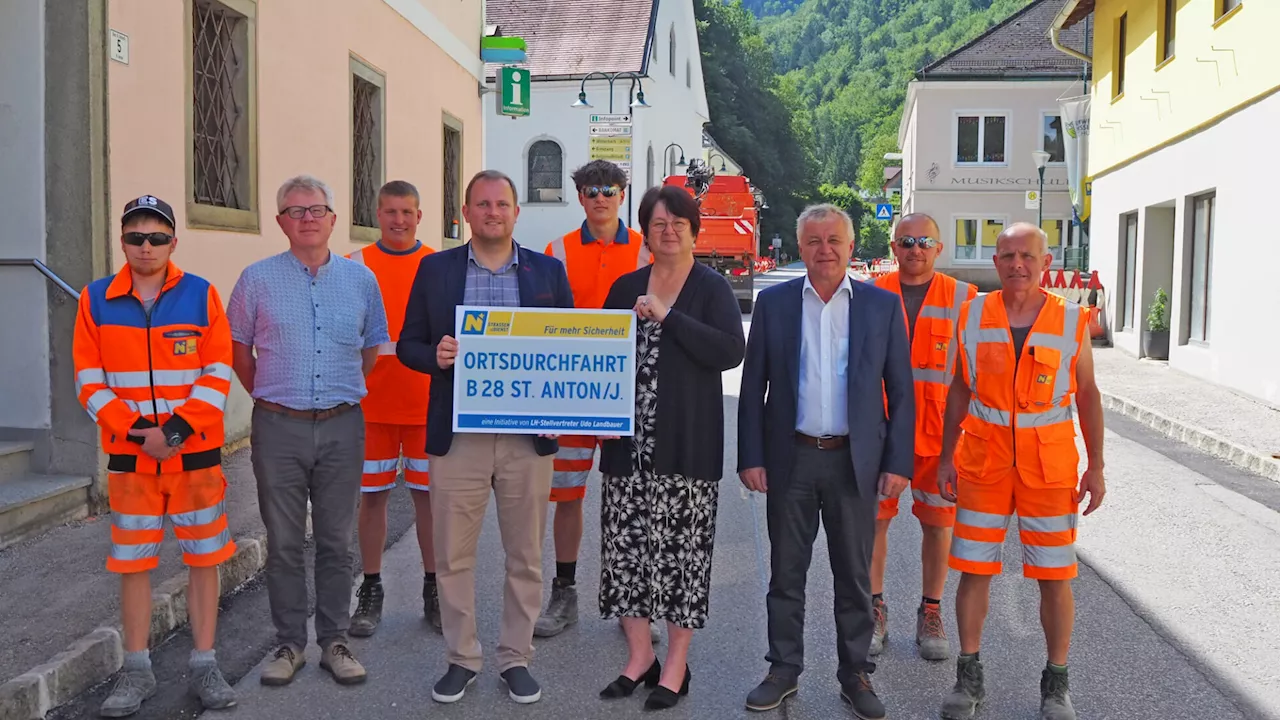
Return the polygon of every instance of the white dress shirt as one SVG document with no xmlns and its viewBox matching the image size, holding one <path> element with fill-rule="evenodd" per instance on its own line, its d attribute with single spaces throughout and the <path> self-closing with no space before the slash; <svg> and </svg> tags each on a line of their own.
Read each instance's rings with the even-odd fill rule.
<svg viewBox="0 0 1280 720">
<path fill-rule="evenodd" d="M 797 431 L 814 437 L 848 435 L 848 415 L 847 406 L 850 298 L 852 294 L 851 282 L 847 274 L 830 300 L 824 303 L 809 279 L 805 279 L 802 294 L 802 329 L 798 394 Z"/>
</svg>

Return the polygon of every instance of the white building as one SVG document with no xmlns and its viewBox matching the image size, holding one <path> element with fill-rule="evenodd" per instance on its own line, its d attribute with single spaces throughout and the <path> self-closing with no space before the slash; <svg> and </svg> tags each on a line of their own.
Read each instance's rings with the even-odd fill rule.
<svg viewBox="0 0 1280 720">
<path fill-rule="evenodd" d="M 702 127 L 709 121 L 692 0 L 498 0 L 487 0 L 487 22 L 503 35 L 526 40 L 528 61 L 522 66 L 531 72 L 530 116 L 514 119 L 497 115 L 498 92 L 485 94 L 485 167 L 510 174 L 520 191 L 520 215 L 516 229 L 517 241 L 540 250 L 551 240 L 580 226 L 584 218 L 570 174 L 589 161 L 589 116 L 610 113 L 610 83 L 598 74 L 582 82 L 591 73 L 625 73 L 612 84 L 613 113 L 632 113 L 632 182 L 629 200 L 623 207 L 624 216 L 634 226 L 641 196 L 647 188 L 660 184 L 666 175 L 684 172 L 675 164 L 703 156 Z M 642 91 L 648 108 L 632 110 L 628 104 Z M 584 90 L 591 109 L 571 107 Z M 498 66 L 488 66 L 489 85 L 493 87 Z"/>
<path fill-rule="evenodd" d="M 909 84 L 899 132 L 899 146 L 902 150 L 901 213 L 926 212 L 938 222 L 945 248 L 936 265 L 945 272 L 989 290 L 998 283 L 993 264 L 996 237 L 1013 222 L 1037 222 L 1039 212 L 1027 197 L 1028 191 L 1039 192 L 1039 176 L 1032 152 L 1047 151 L 1051 156 L 1044 175 L 1043 224 L 1058 268 L 1078 243 L 1074 231 L 1058 98 L 1081 93 L 1084 64 L 1055 50 L 1046 34 L 1062 0 L 1038 0 L 957 50 L 922 69 Z M 1065 33 L 1067 44 L 1082 44 L 1081 30 Z"/>
</svg>

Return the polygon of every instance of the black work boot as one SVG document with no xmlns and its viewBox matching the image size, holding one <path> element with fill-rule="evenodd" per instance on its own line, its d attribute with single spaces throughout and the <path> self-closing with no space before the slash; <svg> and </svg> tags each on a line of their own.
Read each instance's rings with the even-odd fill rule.
<svg viewBox="0 0 1280 720">
<path fill-rule="evenodd" d="M 1041 720 L 1076 720 L 1077 715 L 1070 700 L 1068 672 L 1066 667 L 1057 668 L 1048 664 L 1042 672 L 1041 685 Z"/>
<path fill-rule="evenodd" d="M 368 637 L 374 634 L 381 620 L 384 596 L 384 592 L 380 581 L 372 581 L 365 579 L 362 583 L 357 594 L 357 608 L 350 622 L 349 631 L 350 635 L 356 637 Z"/>
<path fill-rule="evenodd" d="M 423 595 L 424 611 L 424 616 L 433 629 L 438 632 L 442 631 L 442 624 L 438 591 L 438 587 L 436 581 L 432 579 L 424 579 Z"/>
<path fill-rule="evenodd" d="M 956 672 L 957 679 L 954 688 L 944 700 L 940 713 L 943 720 L 971 720 L 985 698 L 982 664 L 976 655 L 962 655 L 958 657 Z"/>
<path fill-rule="evenodd" d="M 883 720 L 886 716 L 886 711 L 882 701 L 877 696 L 871 684 L 868 673 L 864 671 L 859 673 L 850 685 L 841 688 L 841 698 L 852 707 L 854 715 L 861 720 Z"/>
</svg>

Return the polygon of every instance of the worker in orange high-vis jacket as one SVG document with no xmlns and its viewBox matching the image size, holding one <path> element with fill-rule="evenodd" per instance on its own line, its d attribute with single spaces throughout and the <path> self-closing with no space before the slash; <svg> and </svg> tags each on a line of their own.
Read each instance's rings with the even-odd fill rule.
<svg viewBox="0 0 1280 720">
<path fill-rule="evenodd" d="M 361 403 L 365 424 L 365 453 L 357 531 L 365 576 L 357 594 L 357 606 L 348 631 L 355 637 L 373 636 L 381 620 L 384 594 L 380 573 L 387 532 L 388 502 L 401 468 L 415 506 L 416 528 L 424 572 L 423 601 L 425 619 L 437 632 L 442 629 L 436 580 L 428 460 L 426 452 L 426 419 L 430 376 L 407 369 L 396 357 L 396 342 L 403 327 L 410 291 L 421 260 L 435 250 L 418 241 L 416 234 L 421 217 L 420 196 L 414 185 L 404 181 L 390 181 L 379 190 L 376 214 L 381 233 L 379 242 L 351 253 L 348 258 L 369 268 L 376 277 L 386 312 L 390 342 L 380 345 L 375 366 L 366 378 L 367 394 Z"/>
<path fill-rule="evenodd" d="M 961 648 L 955 687 L 943 703 L 941 715 L 948 720 L 969 720 L 986 697 L 979 651 L 992 578 L 1002 572 L 1002 546 L 1012 513 L 1018 514 L 1024 576 L 1039 581 L 1041 617 L 1049 659 L 1041 677 L 1041 720 L 1075 720 L 1068 684 L 1067 659 L 1073 625 L 1074 603 L 1070 581 L 1078 574 L 1075 550 L 1079 505 L 1088 496 L 1087 516 L 1101 505 L 1106 490 L 1103 474 L 1103 409 L 1095 379 L 1090 339 L 1081 306 L 1041 290 L 1038 282 L 1051 263 L 1045 233 L 1033 224 L 1019 223 L 1009 227 L 997 238 L 995 261 L 1002 289 L 968 302 L 961 308 L 959 332 L 961 362 L 948 394 L 939 473 L 943 495 L 958 504 L 949 565 L 962 573 L 955 601 Z M 1072 407 L 1074 397 L 1088 456 L 1087 470 L 1079 477 Z"/>
<path fill-rule="evenodd" d="M 230 329 L 219 295 L 208 281 L 180 270 L 170 259 L 178 244 L 171 206 L 149 194 L 129 202 L 123 211 L 121 246 L 127 264 L 117 275 L 92 282 L 80 295 L 73 349 L 79 401 L 102 430 L 102 445 L 108 456 L 108 490 L 112 521 L 107 570 L 121 574 L 124 670 L 100 710 L 104 717 L 123 717 L 136 713 L 144 700 L 157 692 L 148 649 L 152 615 L 150 573 L 158 564 L 165 517 L 171 522 L 189 572 L 187 603 L 193 638 L 190 687 L 208 709 L 234 706 L 236 695 L 219 671 L 213 651 L 219 593 L 219 566 L 235 552 L 224 511 L 225 480 L 220 467 L 224 433 L 223 416 L 232 378 Z"/>
<path fill-rule="evenodd" d="M 910 339 L 916 410 L 914 474 L 912 480 L 912 512 L 921 524 L 922 599 L 916 615 L 916 642 L 921 658 L 938 661 L 948 658 L 951 651 L 944 630 L 940 604 L 948 571 L 948 554 L 955 513 L 954 504 L 941 496 L 937 475 L 942 438 L 942 421 L 948 391 L 956 366 L 958 343 L 956 336 L 961 304 L 977 295 L 976 287 L 935 271 L 934 265 L 943 248 L 937 223 L 927 214 L 917 213 L 902 217 L 894 231 L 893 249 L 900 270 L 877 278 L 875 285 L 898 294 L 902 298 Z M 880 655 L 887 637 L 888 608 L 883 596 L 889 525 L 900 509 L 898 497 L 880 499 L 871 571 L 874 625 L 869 655 Z"/>
<path fill-rule="evenodd" d="M 595 160 L 577 169 L 572 176 L 586 219 L 580 228 L 550 243 L 545 251 L 565 263 L 576 309 L 600 309 L 615 280 L 625 274 L 646 266 L 652 261 L 642 234 L 627 227 L 617 215 L 625 197 L 628 176 L 618 165 L 604 160 Z M 583 531 L 583 507 L 587 478 L 593 466 L 598 437 L 561 435 L 555 461 L 550 500 L 555 504 L 553 531 L 556 559 L 556 572 L 547 606 L 536 621 L 534 634 L 539 637 L 555 636 L 577 621 L 576 565 Z"/>
</svg>

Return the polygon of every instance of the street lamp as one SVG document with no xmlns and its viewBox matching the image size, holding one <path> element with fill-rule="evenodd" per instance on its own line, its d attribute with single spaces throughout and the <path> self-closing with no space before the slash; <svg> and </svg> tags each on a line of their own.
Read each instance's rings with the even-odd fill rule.
<svg viewBox="0 0 1280 720">
<path fill-rule="evenodd" d="M 727 168 L 725 158 L 721 155 L 717 153 L 711 153 L 708 158 L 709 163 L 714 157 L 720 157 L 722 162 L 719 170 L 722 172 L 727 172 Z"/>
<path fill-rule="evenodd" d="M 1043 150 L 1037 150 L 1032 153 L 1035 164 L 1038 170 L 1039 180 L 1038 211 L 1038 227 L 1043 228 L 1043 203 L 1044 181 L 1045 168 L 1050 158 L 1050 153 Z"/>
<path fill-rule="evenodd" d="M 584 76 L 580 84 L 580 90 L 577 100 L 570 106 L 574 108 L 590 108 L 594 107 L 588 102 L 585 86 L 587 80 L 597 77 L 607 80 L 609 85 L 609 114 L 614 113 L 614 106 L 613 91 L 616 80 L 623 78 L 630 79 L 631 83 L 629 91 L 629 107 L 633 109 L 644 109 L 652 107 L 645 101 L 641 77 L 634 72 L 626 71 L 609 74 L 599 71 L 595 71 Z"/>
<path fill-rule="evenodd" d="M 672 142 L 664 150 L 664 162 L 666 162 L 670 155 L 669 151 L 674 147 L 680 149 L 680 156 L 679 160 L 675 165 L 675 167 L 684 168 L 688 167 L 683 148 L 677 143 Z"/>
</svg>

